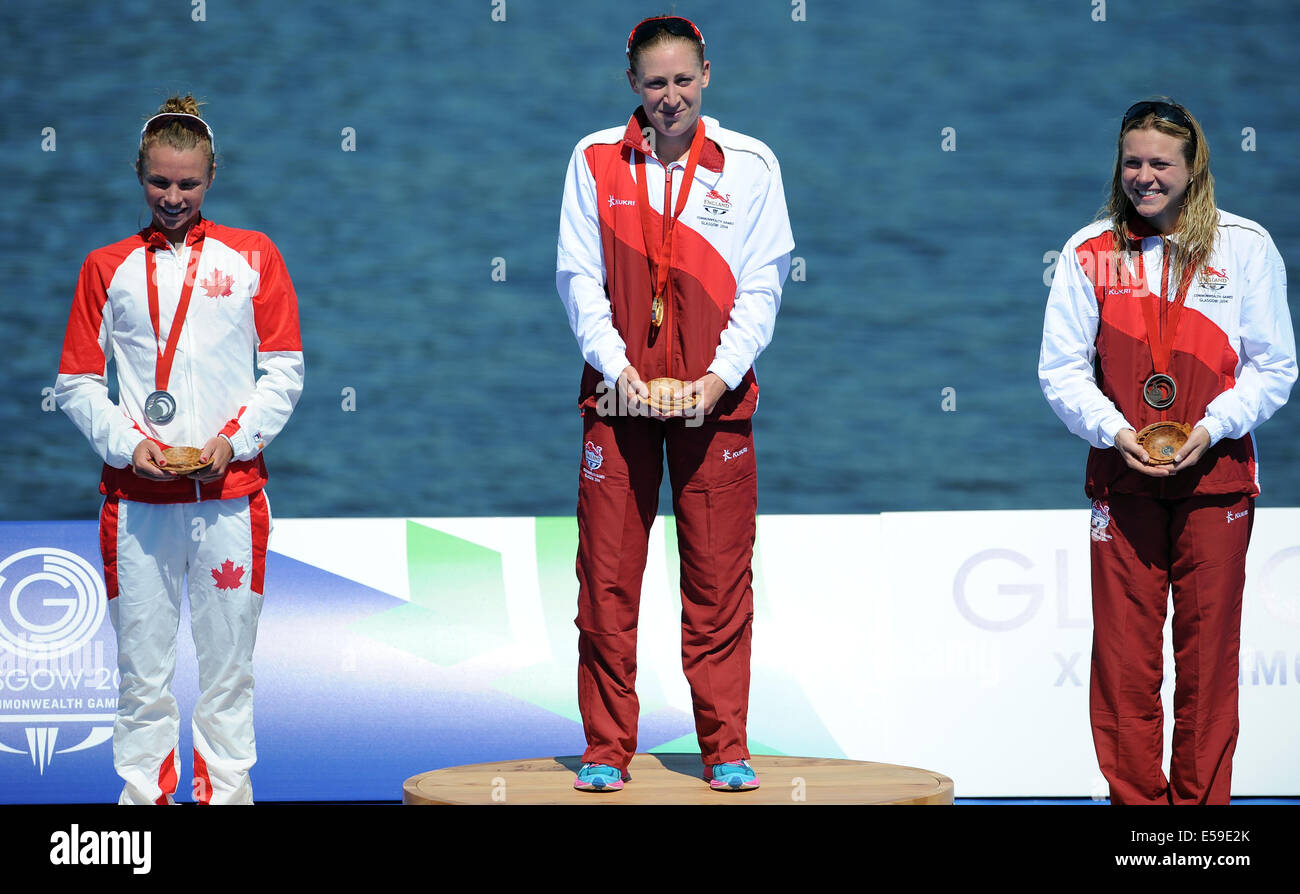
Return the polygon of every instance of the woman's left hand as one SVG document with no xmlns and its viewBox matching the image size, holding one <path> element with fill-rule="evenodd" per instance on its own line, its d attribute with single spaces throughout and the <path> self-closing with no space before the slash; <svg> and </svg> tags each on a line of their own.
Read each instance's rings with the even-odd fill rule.
<svg viewBox="0 0 1300 894">
<path fill-rule="evenodd" d="M 713 411 L 718 402 L 728 389 L 725 383 L 716 374 L 709 372 L 699 379 L 688 383 L 682 388 L 682 397 L 688 397 L 693 394 L 699 395 L 699 403 L 688 410 L 675 413 L 674 415 L 695 415 L 706 416 Z"/>
<path fill-rule="evenodd" d="M 1210 437 L 1207 430 L 1198 425 L 1192 432 L 1188 439 L 1175 455 L 1173 464 L 1170 468 L 1172 474 L 1179 472 L 1192 466 L 1200 459 L 1209 446 Z"/>
<path fill-rule="evenodd" d="M 211 465 L 192 473 L 190 477 L 200 481 L 207 481 L 216 479 L 225 474 L 227 466 L 233 456 L 232 448 L 226 439 L 218 435 L 210 439 L 203 447 L 201 451 L 200 461 L 212 458 Z"/>
</svg>

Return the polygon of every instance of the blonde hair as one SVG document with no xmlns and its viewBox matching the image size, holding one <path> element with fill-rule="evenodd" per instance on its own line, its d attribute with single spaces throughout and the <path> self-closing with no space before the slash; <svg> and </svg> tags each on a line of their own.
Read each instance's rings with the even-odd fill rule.
<svg viewBox="0 0 1300 894">
<path fill-rule="evenodd" d="M 1176 290 L 1186 270 L 1198 270 L 1210 260 L 1218 230 L 1218 213 L 1214 196 L 1214 181 L 1209 166 L 1209 150 L 1201 125 L 1186 108 L 1166 98 L 1160 99 L 1182 112 L 1191 127 L 1183 127 L 1159 116 L 1155 110 L 1135 117 L 1122 126 L 1117 143 L 1117 151 L 1109 201 L 1099 213 L 1099 219 L 1111 220 L 1116 252 L 1116 276 L 1121 274 L 1119 267 L 1131 244 L 1131 224 L 1139 215 L 1123 189 L 1123 146 L 1125 135 L 1136 130 L 1153 130 L 1180 139 L 1190 178 L 1174 229 L 1164 241 L 1173 262 L 1171 273 L 1172 288 Z"/>
<path fill-rule="evenodd" d="M 208 131 L 200 122 L 178 117 L 162 119 L 150 126 L 142 138 L 136 164 L 137 175 L 143 177 L 148 149 L 155 145 L 166 145 L 181 151 L 199 148 L 205 152 L 208 162 L 209 181 L 215 169 L 214 147 Z M 202 104 L 190 93 L 182 97 L 175 95 L 169 97 L 157 111 L 154 116 L 172 113 L 191 115 L 202 120 L 199 109 Z"/>
</svg>

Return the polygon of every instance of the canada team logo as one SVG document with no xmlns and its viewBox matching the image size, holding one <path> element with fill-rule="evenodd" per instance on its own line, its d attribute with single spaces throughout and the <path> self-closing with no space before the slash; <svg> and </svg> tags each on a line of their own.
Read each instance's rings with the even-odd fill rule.
<svg viewBox="0 0 1300 894">
<path fill-rule="evenodd" d="M 1222 290 L 1228 283 L 1227 268 L 1219 269 L 1206 265 L 1198 276 L 1198 284 L 1203 288 L 1215 290 Z"/>
<path fill-rule="evenodd" d="M 585 464 L 590 470 L 595 471 L 599 469 L 603 463 L 604 459 L 603 454 L 603 447 L 593 445 L 592 441 L 588 441 L 584 446 L 584 460 Z"/>
<path fill-rule="evenodd" d="M 231 559 L 227 559 L 218 567 L 209 570 L 217 589 L 230 590 L 238 589 L 241 585 L 245 570 L 243 566 L 236 566 Z"/>
<path fill-rule="evenodd" d="M 200 284 L 208 297 L 214 298 L 231 296 L 234 279 L 233 275 L 223 275 L 220 270 L 214 269 L 206 279 L 202 280 Z"/>
<path fill-rule="evenodd" d="M 76 553 L 52 547 L 38 547 L 17 552 L 0 561 L 0 755 L 22 755 L 41 776 L 57 754 L 86 750 L 111 739 L 118 689 L 117 669 L 105 660 L 105 640 L 99 636 L 107 609 L 106 590 L 98 569 Z"/>
</svg>

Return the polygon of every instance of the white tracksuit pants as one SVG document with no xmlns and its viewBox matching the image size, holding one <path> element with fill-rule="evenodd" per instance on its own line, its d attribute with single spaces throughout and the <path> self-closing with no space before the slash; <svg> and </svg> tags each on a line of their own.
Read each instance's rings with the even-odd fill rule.
<svg viewBox="0 0 1300 894">
<path fill-rule="evenodd" d="M 156 504 L 107 499 L 101 514 L 100 534 L 111 620 L 117 632 L 120 693 L 113 738 L 115 768 L 125 783 L 120 804 L 170 803 L 180 775 L 178 706 L 172 692 L 182 592 L 189 591 L 192 633 L 199 667 L 200 693 L 192 718 L 194 750 L 193 792 L 196 803 L 252 803 L 249 769 L 255 762 L 252 659 L 263 596 L 266 548 L 271 522 L 266 496 L 260 491 L 247 497 L 194 503 Z"/>
</svg>

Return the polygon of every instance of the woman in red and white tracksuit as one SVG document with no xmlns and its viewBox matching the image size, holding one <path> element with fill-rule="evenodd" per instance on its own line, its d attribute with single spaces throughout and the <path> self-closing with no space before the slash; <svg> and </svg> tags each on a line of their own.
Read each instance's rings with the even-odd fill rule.
<svg viewBox="0 0 1300 894">
<path fill-rule="evenodd" d="M 1136 103 L 1124 116 L 1106 216 L 1072 236 L 1060 257 L 1047 304 L 1039 371 L 1043 394 L 1069 429 L 1091 443 L 1085 491 L 1092 500 L 1091 545 L 1094 631 L 1090 696 L 1091 723 L 1098 760 L 1115 804 L 1228 803 L 1238 724 L 1238 669 L 1245 558 L 1259 486 L 1253 431 L 1285 403 L 1297 375 L 1296 348 L 1286 297 L 1285 267 L 1270 237 L 1257 223 L 1216 209 L 1204 133 L 1186 108 L 1170 101 Z M 1163 771 L 1162 634 L 1171 587 L 1176 670 L 1173 744 L 1168 778 Z M 1136 434 L 1158 420 L 1194 426 L 1171 464 L 1153 464 Z"/>
<path fill-rule="evenodd" d="M 215 173 L 213 137 L 192 96 L 170 98 L 142 130 L 137 170 L 153 220 L 146 230 L 92 252 L 83 264 L 69 318 L 56 387 L 57 401 L 103 459 L 100 536 L 111 618 L 117 631 L 120 693 L 114 732 L 114 764 L 125 783 L 119 803 L 171 803 L 180 775 L 178 711 L 171 689 L 182 594 L 188 592 L 201 689 L 193 717 L 193 793 L 199 803 L 252 803 L 249 769 L 256 760 L 252 712 L 252 656 L 262 599 L 270 514 L 263 488 L 268 474 L 261 452 L 283 428 L 302 391 L 304 371 L 295 291 L 276 247 L 264 234 L 217 225 L 201 217 L 200 207 Z M 207 468 L 182 476 L 168 470 L 164 447 L 199 446 Z M 109 399 L 105 373 L 110 359 L 117 361 L 118 403 Z"/>
<path fill-rule="evenodd" d="M 642 102 L 625 125 L 591 134 L 576 145 L 566 177 L 557 254 L 557 286 L 586 364 L 579 394 L 584 423 L 578 496 L 579 700 L 588 745 L 575 787 L 587 790 L 621 789 L 637 740 L 636 629 L 648 534 L 656 514 L 666 450 L 681 557 L 682 651 L 706 777 L 715 788 L 755 788 L 746 737 L 752 609 L 751 558 L 755 536 L 756 480 L 751 418 L 759 398 L 753 362 L 770 341 L 793 245 L 778 162 L 766 145 L 700 116 L 701 93 L 710 78 L 702 37 L 692 22 L 666 15 L 641 22 L 628 38 L 628 81 Z M 681 379 L 683 396 L 700 398 L 693 410 L 661 413 L 648 409 L 646 381 L 660 377 Z"/>
</svg>

